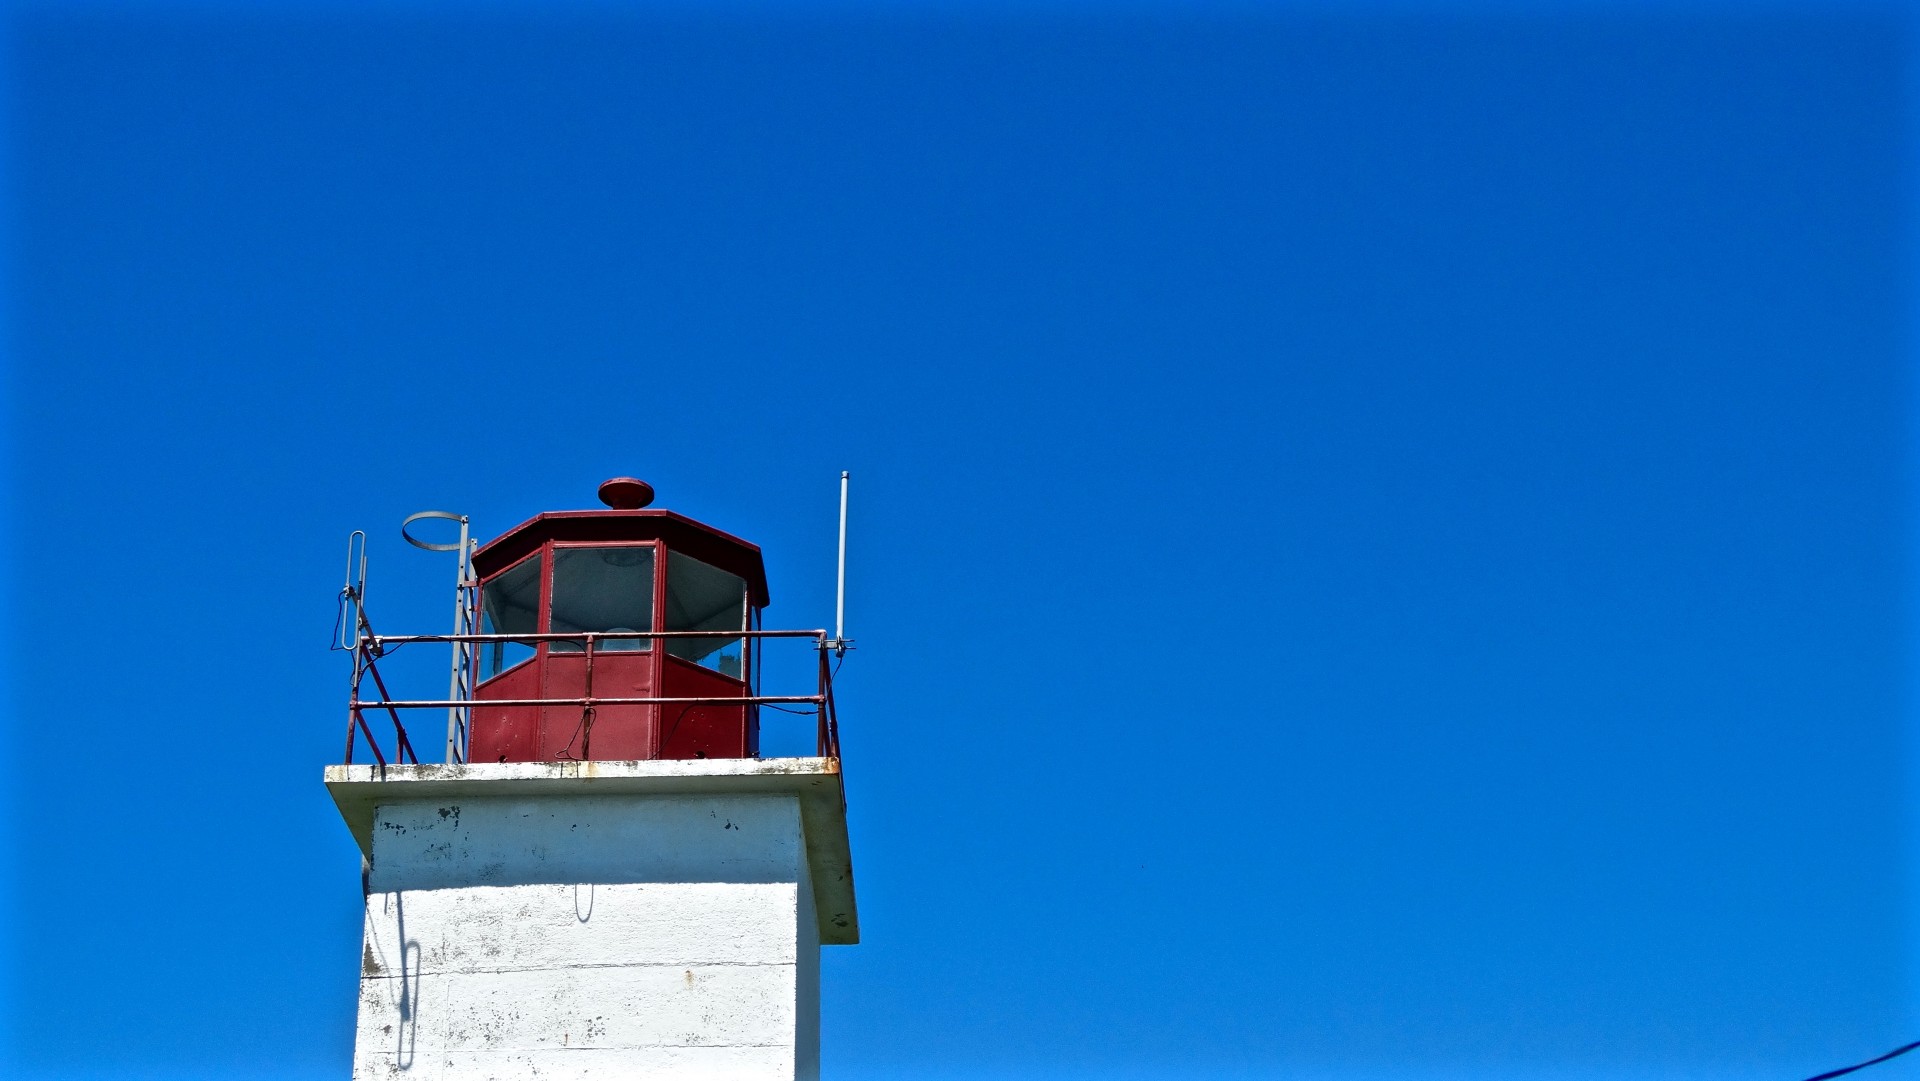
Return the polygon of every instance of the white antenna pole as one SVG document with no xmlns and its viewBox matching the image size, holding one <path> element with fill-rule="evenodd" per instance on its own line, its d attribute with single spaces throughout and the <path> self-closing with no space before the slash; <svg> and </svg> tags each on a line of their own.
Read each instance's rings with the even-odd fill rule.
<svg viewBox="0 0 1920 1081">
<path fill-rule="evenodd" d="M 849 471 L 842 471 L 840 481 L 839 531 L 835 640 L 836 647 L 844 652 L 846 639 L 844 633 L 846 566 L 847 516 Z"/>
</svg>

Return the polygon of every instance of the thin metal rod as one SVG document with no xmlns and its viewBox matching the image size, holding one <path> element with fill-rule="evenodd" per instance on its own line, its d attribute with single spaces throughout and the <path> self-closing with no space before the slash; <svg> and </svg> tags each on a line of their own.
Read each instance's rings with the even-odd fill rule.
<svg viewBox="0 0 1920 1081">
<path fill-rule="evenodd" d="M 593 705 L 587 705 L 582 708 L 581 730 L 582 736 L 581 760 L 591 760 L 590 749 L 591 730 L 596 711 Z M 585 663 L 584 696 L 590 702 L 593 698 L 594 654 L 595 643 L 593 637 L 588 637 L 584 649 Z"/>
<path fill-rule="evenodd" d="M 836 645 L 844 645 L 847 526 L 848 493 L 850 473 L 842 470 L 840 481 L 840 495 L 835 632 L 834 638 Z"/>
<path fill-rule="evenodd" d="M 468 516 L 462 515 L 458 518 L 460 526 L 456 571 L 455 608 L 453 627 L 456 635 L 465 633 L 470 629 L 466 591 L 468 572 L 470 522 Z M 446 763 L 457 764 L 462 758 L 460 743 L 461 711 L 459 706 L 449 707 L 446 740 Z M 463 699 L 462 675 L 465 662 L 466 642 L 452 642 L 452 652 L 448 698 L 454 700 Z"/>
<path fill-rule="evenodd" d="M 472 643 L 521 642 L 525 643 L 583 641 L 590 637 L 601 641 L 667 638 L 738 638 L 742 637 L 769 638 L 825 638 L 825 630 L 758 630 L 590 632 L 506 634 L 481 634 L 368 636 L 369 640 L 384 645 L 459 641 Z"/>
<path fill-rule="evenodd" d="M 826 649 L 818 651 L 819 679 L 822 689 L 817 708 L 817 723 L 816 744 L 819 755 L 829 757 L 830 733 L 828 720 L 829 706 L 828 689 L 830 685 L 830 673 Z"/>
<path fill-rule="evenodd" d="M 395 761 L 402 761 L 404 757 L 411 758 L 414 764 L 418 764 L 417 753 L 413 750 L 403 725 L 392 703 L 388 699 L 389 693 L 370 655 L 366 661 L 367 671 L 373 678 L 381 697 L 380 701 L 371 704 L 385 708 L 389 713 L 395 728 L 396 736 Z"/>
<path fill-rule="evenodd" d="M 837 713 L 833 693 L 833 671 L 826 668 L 824 650 L 821 655 L 822 661 L 821 684 L 822 714 L 825 726 L 826 744 L 820 752 L 824 757 L 840 758 L 839 739 L 837 724 Z"/>
<path fill-rule="evenodd" d="M 563 697 L 540 699 L 476 699 L 470 703 L 478 708 L 566 705 L 595 706 L 660 705 L 819 704 L 824 697 L 820 695 L 803 696 L 595 698 Z M 386 709 L 445 708 L 454 703 L 448 700 L 384 700 L 363 703 L 363 708 L 377 707 Z"/>
<path fill-rule="evenodd" d="M 367 562 L 365 532 L 356 530 L 349 534 L 346 574 L 342 592 L 343 616 L 335 646 L 341 649 L 357 649 L 358 612 L 364 603 Z M 358 567 L 356 580 L 356 545 Z"/>
<path fill-rule="evenodd" d="M 371 751 L 380 767 L 384 770 L 388 763 L 377 742 L 360 709 L 356 708 L 352 711 L 352 718 L 357 724 L 369 745 Z M 349 728 L 350 737 L 349 752 L 351 752 L 351 743 L 353 728 Z M 351 753 L 349 753 L 347 762 L 351 763 Z"/>
<path fill-rule="evenodd" d="M 355 744 L 356 724 L 360 722 L 360 701 L 359 692 L 362 679 L 362 667 L 363 655 L 362 650 L 356 647 L 353 654 L 353 662 L 354 666 L 350 684 L 349 707 L 349 722 L 347 728 L 347 737 L 345 762 L 352 764 Z"/>
</svg>

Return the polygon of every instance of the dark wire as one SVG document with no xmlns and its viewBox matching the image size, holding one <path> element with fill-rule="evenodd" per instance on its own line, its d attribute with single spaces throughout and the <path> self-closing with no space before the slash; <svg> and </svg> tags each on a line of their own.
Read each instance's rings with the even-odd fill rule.
<svg viewBox="0 0 1920 1081">
<path fill-rule="evenodd" d="M 763 703 L 761 707 L 801 716 L 815 716 L 817 711 L 797 709 L 770 703 Z M 829 687 L 837 677 L 838 673 L 846 658 L 843 653 L 837 660 L 828 677 Z"/>
<path fill-rule="evenodd" d="M 800 716 L 815 716 L 817 711 L 797 709 L 770 703 L 763 703 L 761 707 Z M 829 687 L 837 678 L 839 670 L 846 660 L 846 656 L 843 652 L 837 659 L 828 677 Z"/>
<path fill-rule="evenodd" d="M 762 707 L 801 716 L 817 716 L 817 710 L 805 710 L 787 707 L 770 703 L 763 703 Z M 837 677 L 840 668 L 846 659 L 843 654 L 838 659 L 828 677 L 829 687 Z"/>
<path fill-rule="evenodd" d="M 663 753 L 671 738 L 677 733 L 678 726 L 684 719 L 689 710 L 693 708 L 696 703 L 687 703 L 682 706 L 672 725 L 667 728 L 660 741 Z"/>
<path fill-rule="evenodd" d="M 1920 1048 L 1920 1041 L 1915 1041 L 1875 1058 L 1853 1065 L 1814 1076 L 1806 1081 L 1827 1081 L 1894 1058 Z"/>
<path fill-rule="evenodd" d="M 590 756 L 590 730 L 597 711 L 594 706 L 583 707 L 581 718 L 565 746 L 554 755 L 557 760 L 576 761 L 586 761 L 587 757 L 577 758 L 571 753 L 575 740 L 582 740 L 582 756 Z M 581 739 L 584 732 L 585 740 Z"/>
<path fill-rule="evenodd" d="M 349 592 L 344 590 L 337 596 L 336 619 L 330 641 L 330 651 L 343 651 L 347 649 L 339 644 L 340 638 L 339 632 L 344 622 L 344 618 L 348 603 Z"/>
</svg>

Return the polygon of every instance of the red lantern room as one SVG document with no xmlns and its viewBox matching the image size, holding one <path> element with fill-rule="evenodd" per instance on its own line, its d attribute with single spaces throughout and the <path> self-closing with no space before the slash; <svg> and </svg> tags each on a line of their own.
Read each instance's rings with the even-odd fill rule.
<svg viewBox="0 0 1920 1081">
<path fill-rule="evenodd" d="M 473 552 L 481 635 L 514 637 L 479 641 L 466 760 L 473 763 L 754 757 L 759 749 L 757 704 L 726 700 L 752 698 L 754 628 L 769 596 L 758 546 L 670 511 L 650 508 L 652 487 L 633 478 L 615 478 L 599 488 L 607 509 L 542 513 Z"/>
</svg>

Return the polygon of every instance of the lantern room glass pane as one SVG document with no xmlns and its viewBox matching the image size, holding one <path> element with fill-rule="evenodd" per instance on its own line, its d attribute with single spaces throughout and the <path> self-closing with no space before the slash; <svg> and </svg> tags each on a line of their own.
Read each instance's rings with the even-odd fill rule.
<svg viewBox="0 0 1920 1081">
<path fill-rule="evenodd" d="M 652 546 L 555 548 L 550 627 L 550 633 L 567 633 L 653 630 L 654 550 Z M 630 639 L 596 643 L 596 651 L 636 651 L 650 649 L 649 639 Z M 556 641 L 548 647 L 555 652 L 582 652 L 584 643 Z"/>
<path fill-rule="evenodd" d="M 668 552 L 665 631 L 733 631 L 746 629 L 746 588 L 744 579 L 679 553 Z M 703 665 L 733 679 L 742 679 L 742 638 L 703 637 L 665 639 L 669 654 Z"/>
<path fill-rule="evenodd" d="M 482 592 L 481 634 L 537 634 L 541 560 L 537 555 L 524 560 L 488 581 Z M 534 656 L 534 644 L 518 642 L 481 643 L 481 680 L 489 679 Z"/>
</svg>

